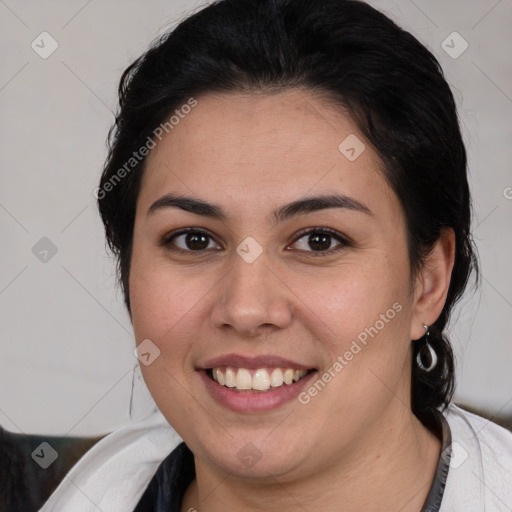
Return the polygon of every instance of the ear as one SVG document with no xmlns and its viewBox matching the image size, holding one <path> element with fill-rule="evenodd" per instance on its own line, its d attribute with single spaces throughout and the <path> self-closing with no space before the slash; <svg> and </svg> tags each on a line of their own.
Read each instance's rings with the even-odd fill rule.
<svg viewBox="0 0 512 512">
<path fill-rule="evenodd" d="M 413 311 L 410 336 L 410 340 L 416 340 L 426 334 L 422 324 L 432 325 L 440 315 L 445 303 L 449 287 L 455 256 L 455 234 L 452 228 L 443 228 L 440 236 L 433 247 L 416 279 L 414 292 Z"/>
</svg>

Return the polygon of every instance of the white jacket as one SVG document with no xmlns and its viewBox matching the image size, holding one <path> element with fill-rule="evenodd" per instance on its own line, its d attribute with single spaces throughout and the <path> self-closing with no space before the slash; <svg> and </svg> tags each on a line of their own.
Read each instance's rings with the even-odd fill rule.
<svg viewBox="0 0 512 512">
<path fill-rule="evenodd" d="M 149 416 L 111 433 L 94 445 L 72 468 L 39 512 L 127 512 L 134 509 L 160 464 L 182 440 L 170 426 L 160 412 L 157 410 Z M 440 512 L 512 512 L 512 433 L 492 422 L 451 404 L 444 414 L 451 429 L 452 443 L 452 455 Z"/>
</svg>

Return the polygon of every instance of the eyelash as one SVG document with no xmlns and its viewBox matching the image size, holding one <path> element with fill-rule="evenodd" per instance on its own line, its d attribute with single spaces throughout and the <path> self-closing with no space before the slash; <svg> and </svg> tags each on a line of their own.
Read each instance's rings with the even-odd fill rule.
<svg viewBox="0 0 512 512">
<path fill-rule="evenodd" d="M 318 234 L 328 235 L 335 239 L 341 243 L 337 247 L 323 251 L 299 251 L 307 254 L 311 257 L 321 257 L 331 255 L 347 247 L 353 246 L 353 243 L 346 237 L 340 233 L 330 228 L 324 227 L 316 227 L 314 228 L 307 228 L 299 232 L 292 243 L 292 245 L 305 236 L 313 233 Z M 160 241 L 159 245 L 180 254 L 203 256 L 206 251 L 211 251 L 211 249 L 191 250 L 186 250 L 172 246 L 172 241 L 179 236 L 191 233 L 196 233 L 205 235 L 215 241 L 215 238 L 206 231 L 198 228 L 185 228 L 167 235 Z"/>
</svg>

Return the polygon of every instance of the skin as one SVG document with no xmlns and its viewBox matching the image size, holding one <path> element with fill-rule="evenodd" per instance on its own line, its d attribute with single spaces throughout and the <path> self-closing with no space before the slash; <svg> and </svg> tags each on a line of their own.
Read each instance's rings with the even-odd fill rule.
<svg viewBox="0 0 512 512">
<path fill-rule="evenodd" d="M 441 446 L 439 439 L 416 419 L 410 408 L 411 346 L 439 316 L 446 298 L 454 257 L 454 231 L 444 231 L 420 274 L 411 282 L 406 243 L 405 219 L 398 200 L 384 178 L 380 158 L 349 116 L 306 89 L 270 95 L 233 93 L 201 96 L 196 107 L 149 153 L 137 205 L 129 286 L 133 323 L 137 344 L 148 338 L 162 351 L 152 364 L 142 367 L 144 378 L 161 412 L 195 454 L 196 478 L 186 492 L 181 511 L 270 510 L 304 510 L 343 511 L 421 510 L 434 476 Z M 248 356 L 275 354 L 317 369 L 321 376 L 364 329 L 370 327 L 397 301 L 403 308 L 307 405 L 294 399 L 272 411 L 244 414 L 226 409 L 212 399 L 196 369 L 205 360 L 232 352 Z M 325 209 L 272 224 L 271 211 L 294 200 L 335 192 L 351 196 L 371 209 L 371 214 L 339 208 Z M 223 206 L 229 217 L 225 222 L 170 207 L 148 215 L 147 211 L 153 202 L 171 191 Z M 328 255 L 309 256 L 320 251 L 299 230 L 329 226 L 353 242 Z M 209 246 L 199 257 L 181 236 L 164 248 L 158 243 L 173 231 L 191 226 L 210 232 Z M 349 161 L 337 148 L 349 134 L 355 134 L 367 147 L 355 161 Z M 244 261 L 235 250 L 247 236 L 253 237 L 264 251 L 252 264 Z M 236 454 L 250 441 L 262 457 L 248 468 Z M 185 254 L 174 253 L 172 247 L 190 251 Z M 330 249 L 341 245 L 332 237 Z"/>
</svg>

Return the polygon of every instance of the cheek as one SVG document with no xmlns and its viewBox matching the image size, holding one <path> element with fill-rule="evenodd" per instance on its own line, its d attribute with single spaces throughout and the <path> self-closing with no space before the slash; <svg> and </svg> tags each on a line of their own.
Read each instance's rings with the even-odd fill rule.
<svg viewBox="0 0 512 512">
<path fill-rule="evenodd" d="M 156 344 L 161 343 L 167 337 L 186 329 L 197 313 L 197 307 L 213 283 L 209 273 L 172 267 L 164 258 L 155 257 L 151 250 L 135 242 L 130 272 L 130 297 L 133 327 L 138 341 L 145 338 L 153 339 Z"/>
<path fill-rule="evenodd" d="M 398 383 L 404 379 L 410 341 L 408 337 L 411 314 L 409 291 L 408 271 L 395 261 L 382 257 L 374 260 L 381 263 L 368 267 L 349 265 L 350 271 L 339 272 L 336 279 L 324 283 L 304 282 L 300 295 L 306 302 L 305 312 L 320 348 L 328 352 L 335 383 L 330 387 L 333 393 L 339 393 L 340 399 L 325 395 L 326 402 L 341 408 L 343 412 L 373 406 L 391 393 L 388 388 L 395 389 Z"/>
<path fill-rule="evenodd" d="M 163 350 L 169 350 L 168 340 L 172 339 L 172 346 L 174 352 L 183 344 L 190 341 L 192 333 L 197 330 L 199 321 L 197 317 L 201 300 L 205 294 L 205 288 L 203 284 L 193 279 L 181 277 L 173 273 L 172 278 L 166 273 L 154 269 L 133 278 L 133 292 L 131 293 L 133 326 L 137 340 L 149 338 Z"/>
<path fill-rule="evenodd" d="M 359 288 L 351 294 L 349 289 L 344 297 L 336 296 L 336 302 L 330 301 L 326 304 L 326 297 L 318 296 L 316 307 L 322 323 L 316 322 L 318 338 L 322 340 L 323 349 L 328 351 L 332 361 L 340 361 L 344 368 L 344 373 L 358 377 L 353 382 L 366 378 L 363 374 L 372 368 L 377 372 L 383 372 L 389 375 L 398 370 L 407 350 L 406 337 L 408 331 L 407 323 L 410 313 L 404 296 L 396 293 L 369 295 Z M 323 301 L 327 308 L 317 308 Z"/>
<path fill-rule="evenodd" d="M 343 350 L 350 341 L 357 338 L 364 342 L 365 338 L 403 328 L 403 310 L 407 307 L 409 284 L 406 278 L 407 272 L 384 257 L 373 259 L 372 265 L 352 262 L 333 270 L 321 279 L 303 277 L 291 286 L 296 296 L 300 298 L 304 305 L 304 314 L 309 320 L 309 328 L 314 329 L 319 337 L 330 344 L 330 352 Z"/>
<path fill-rule="evenodd" d="M 200 320 L 197 316 L 199 310 L 197 306 L 205 292 L 204 284 L 199 285 L 198 279 L 191 279 L 190 275 L 184 276 L 175 271 L 171 272 L 155 261 L 144 263 L 144 259 L 135 257 L 133 261 L 130 277 L 130 296 L 132 311 L 132 322 L 137 344 L 149 338 L 158 348 L 159 354 L 150 365 L 140 365 L 147 386 L 156 403 L 173 425 L 180 426 L 180 418 L 175 417 L 176 411 L 186 415 L 192 407 L 188 394 L 183 391 L 187 386 L 187 365 Z"/>
</svg>

